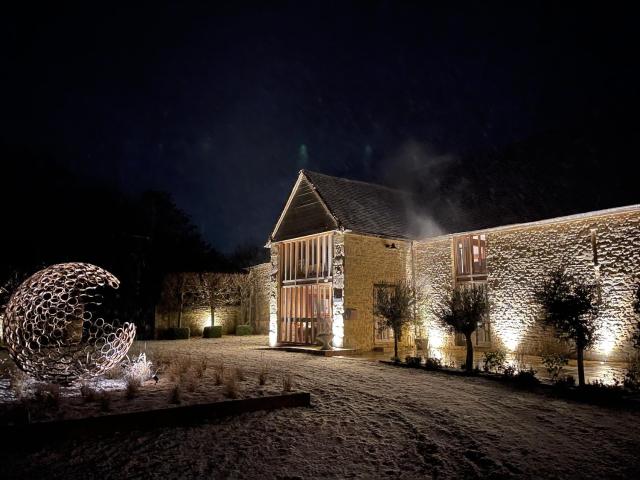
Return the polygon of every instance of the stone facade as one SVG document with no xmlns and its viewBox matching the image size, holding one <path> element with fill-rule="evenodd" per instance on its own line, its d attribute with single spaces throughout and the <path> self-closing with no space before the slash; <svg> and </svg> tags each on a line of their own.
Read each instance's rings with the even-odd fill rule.
<svg viewBox="0 0 640 480">
<path fill-rule="evenodd" d="M 487 241 L 487 285 L 490 303 L 491 345 L 484 348 L 503 348 L 536 354 L 551 332 L 541 327 L 539 307 L 533 302 L 533 294 L 547 274 L 556 266 L 565 265 L 569 271 L 582 279 L 599 284 L 602 301 L 600 317 L 601 325 L 597 344 L 586 356 L 594 358 L 624 359 L 632 349 L 630 339 L 637 320 L 632 309 L 632 293 L 640 274 L 640 207 L 629 207 L 531 223 L 496 228 L 463 234 L 485 234 Z M 419 294 L 415 314 L 422 326 L 418 330 L 409 329 L 403 337 L 402 346 L 413 346 L 416 338 L 426 338 L 431 349 L 455 346 L 453 337 L 437 320 L 434 314 L 454 284 L 453 240 L 457 233 L 418 241 L 403 241 L 339 231 L 333 233 L 333 329 L 334 345 L 364 351 L 376 348 L 373 311 L 374 284 L 404 279 L 414 283 Z M 278 244 L 272 244 L 271 279 L 269 287 L 270 335 L 272 344 L 276 343 L 278 323 Z"/>
<path fill-rule="evenodd" d="M 416 290 L 420 292 L 418 302 L 418 316 L 424 320 L 423 333 L 428 341 L 429 346 L 433 348 L 440 348 L 446 344 L 453 345 L 453 338 L 433 315 L 441 307 L 448 292 L 453 286 L 453 265 L 452 242 L 451 238 L 437 238 L 428 241 L 420 242 L 414 242 L 414 261 Z"/>
<path fill-rule="evenodd" d="M 345 233 L 344 238 L 344 294 L 343 299 L 345 312 L 344 317 L 344 347 L 366 351 L 374 348 L 375 328 L 373 313 L 374 285 L 384 282 L 390 282 L 406 279 L 408 270 L 411 271 L 411 242 L 386 239 L 350 233 Z M 407 331 L 402 338 L 401 344 L 406 345 L 412 344 L 414 338 L 411 331 Z"/>
<path fill-rule="evenodd" d="M 490 303 L 490 318 L 492 333 L 492 347 L 505 347 L 509 350 L 520 349 L 528 353 L 537 353 L 541 344 L 551 333 L 540 326 L 540 311 L 533 300 L 534 291 L 553 268 L 562 265 L 581 279 L 599 284 L 603 302 L 601 307 L 599 339 L 594 349 L 586 353 L 593 358 L 623 359 L 631 350 L 630 338 L 636 321 L 632 308 L 632 292 L 640 270 L 640 208 L 629 208 L 499 228 L 469 233 L 485 233 L 487 237 L 487 284 Z M 450 341 L 450 337 L 439 327 L 429 310 L 446 292 L 453 282 L 452 235 L 416 242 L 416 274 L 419 284 L 424 284 L 426 301 L 422 309 L 431 345 L 436 346 Z"/>
<path fill-rule="evenodd" d="M 249 274 L 250 290 L 245 302 L 241 303 L 241 319 L 243 323 L 252 325 L 254 333 L 263 334 L 267 334 L 269 330 L 269 320 L 270 310 L 269 295 L 270 291 L 271 263 L 268 262 L 254 266 L 249 269 Z"/>
</svg>

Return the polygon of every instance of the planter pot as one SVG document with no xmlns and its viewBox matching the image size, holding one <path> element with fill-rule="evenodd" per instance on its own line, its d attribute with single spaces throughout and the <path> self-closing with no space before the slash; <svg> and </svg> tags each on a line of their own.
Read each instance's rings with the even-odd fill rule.
<svg viewBox="0 0 640 480">
<path fill-rule="evenodd" d="M 321 334 L 317 334 L 316 338 L 321 342 L 321 350 L 331 350 L 332 348 L 330 345 L 330 343 L 333 338 L 333 334 L 331 333 L 319 333 Z"/>
</svg>

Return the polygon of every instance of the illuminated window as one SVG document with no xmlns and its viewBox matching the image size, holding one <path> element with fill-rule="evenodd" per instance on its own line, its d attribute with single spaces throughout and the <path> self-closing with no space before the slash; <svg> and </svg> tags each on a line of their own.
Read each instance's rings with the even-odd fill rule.
<svg viewBox="0 0 640 480">
<path fill-rule="evenodd" d="M 467 235 L 454 238 L 455 261 L 456 281 L 486 280 L 487 272 L 487 264 L 486 260 L 487 250 L 486 235 L 480 234 L 478 235 Z"/>
<path fill-rule="evenodd" d="M 454 237 L 455 285 L 469 285 L 473 283 L 486 283 L 487 277 L 487 242 L 485 233 Z M 479 324 L 472 337 L 473 341 L 476 346 L 487 346 L 491 345 L 491 331 L 489 318 L 487 318 Z M 455 339 L 456 345 L 465 345 L 465 339 L 463 335 L 457 334 Z"/>
</svg>

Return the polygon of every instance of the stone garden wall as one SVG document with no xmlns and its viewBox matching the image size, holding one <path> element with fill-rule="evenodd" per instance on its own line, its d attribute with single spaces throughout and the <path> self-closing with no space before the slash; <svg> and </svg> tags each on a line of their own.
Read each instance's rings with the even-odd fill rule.
<svg viewBox="0 0 640 480">
<path fill-rule="evenodd" d="M 588 214 L 561 219 L 483 231 L 487 236 L 488 289 L 491 306 L 492 343 L 512 350 L 520 349 L 533 354 L 538 353 L 541 344 L 551 333 L 542 329 L 539 322 L 540 310 L 533 300 L 533 294 L 550 270 L 562 264 L 572 273 L 584 280 L 597 283 L 601 289 L 601 324 L 597 346 L 589 353 L 592 358 L 624 359 L 631 350 L 630 337 L 637 321 L 632 308 L 632 293 L 640 271 L 640 207 L 600 213 Z M 450 341 L 442 332 L 429 310 L 430 305 L 437 303 L 453 280 L 452 237 L 448 236 L 418 242 L 416 246 L 416 274 L 418 282 L 424 285 L 427 300 L 422 309 L 427 329 L 434 345 Z"/>
</svg>

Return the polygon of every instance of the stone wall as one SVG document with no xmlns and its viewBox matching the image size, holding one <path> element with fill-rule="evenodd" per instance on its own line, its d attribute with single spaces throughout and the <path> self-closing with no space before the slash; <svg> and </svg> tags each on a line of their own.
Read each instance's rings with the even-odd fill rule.
<svg viewBox="0 0 640 480">
<path fill-rule="evenodd" d="M 250 290 L 248 295 L 241 305 L 241 322 L 252 326 L 254 333 L 263 334 L 267 334 L 269 330 L 269 297 L 271 273 L 271 262 L 254 266 L 249 269 L 249 278 Z"/>
<path fill-rule="evenodd" d="M 418 312 L 419 317 L 424 319 L 424 330 L 429 347 L 437 349 L 446 345 L 453 346 L 453 338 L 434 316 L 434 312 L 441 308 L 448 291 L 453 287 L 453 269 L 452 240 L 448 238 L 441 238 L 423 242 L 414 242 L 414 256 L 416 289 L 419 293 Z"/>
<path fill-rule="evenodd" d="M 410 242 L 391 240 L 375 237 L 346 233 L 344 239 L 344 347 L 365 351 L 373 349 L 374 345 L 373 293 L 375 284 L 383 282 L 391 282 L 401 280 L 407 280 L 407 271 L 410 271 L 411 257 Z M 412 344 L 413 338 L 410 331 L 403 335 L 403 344 Z M 389 248 L 393 243 L 396 248 Z"/>
<path fill-rule="evenodd" d="M 227 304 L 217 306 L 215 310 L 215 325 L 223 325 L 223 333 L 234 333 L 237 324 L 250 324 L 256 333 L 267 333 L 269 328 L 269 302 L 270 288 L 269 284 L 273 268 L 269 262 L 250 268 L 248 274 L 213 274 L 215 278 L 225 279 L 231 277 L 241 286 L 242 294 L 234 295 Z M 155 324 L 156 331 L 178 326 L 179 291 L 183 291 L 182 326 L 191 328 L 191 336 L 200 336 L 205 326 L 211 325 L 211 310 L 209 304 L 210 298 L 202 282 L 202 275 L 196 272 L 183 272 L 166 275 L 160 299 L 156 307 Z"/>
<path fill-rule="evenodd" d="M 590 356 L 596 358 L 623 359 L 631 350 L 630 338 L 636 321 L 632 308 L 632 292 L 640 270 L 640 209 L 612 213 L 585 215 L 563 220 L 542 222 L 482 231 L 487 234 L 488 291 L 491 304 L 490 315 L 493 346 L 504 346 L 511 350 L 520 348 L 529 353 L 537 353 L 541 344 L 551 333 L 540 326 L 540 310 L 533 300 L 533 293 L 551 269 L 564 264 L 569 271 L 584 280 L 599 283 L 603 302 L 600 315 L 601 324 L 598 341 Z M 449 340 L 446 335 L 443 339 L 437 323 L 429 312 L 428 303 L 437 303 L 453 280 L 452 241 L 450 236 L 418 242 L 416 246 L 416 275 L 424 283 L 427 300 L 423 309 L 425 324 L 435 343 Z M 592 231 L 595 239 L 596 258 L 592 243 Z"/>
<path fill-rule="evenodd" d="M 184 308 L 181 322 L 183 327 L 189 327 L 191 336 L 201 336 L 204 328 L 211 325 L 211 314 L 209 306 L 188 306 Z M 222 325 L 224 334 L 235 332 L 235 327 L 239 322 L 241 311 L 240 306 L 222 306 L 215 309 L 215 325 Z M 178 326 L 178 317 L 177 312 L 171 311 L 156 311 L 156 331 Z"/>
<path fill-rule="evenodd" d="M 270 246 L 270 268 L 268 294 L 269 310 L 269 346 L 275 346 L 278 341 L 278 315 L 279 293 L 279 272 L 278 268 L 279 262 L 279 245 L 275 244 Z"/>
</svg>

